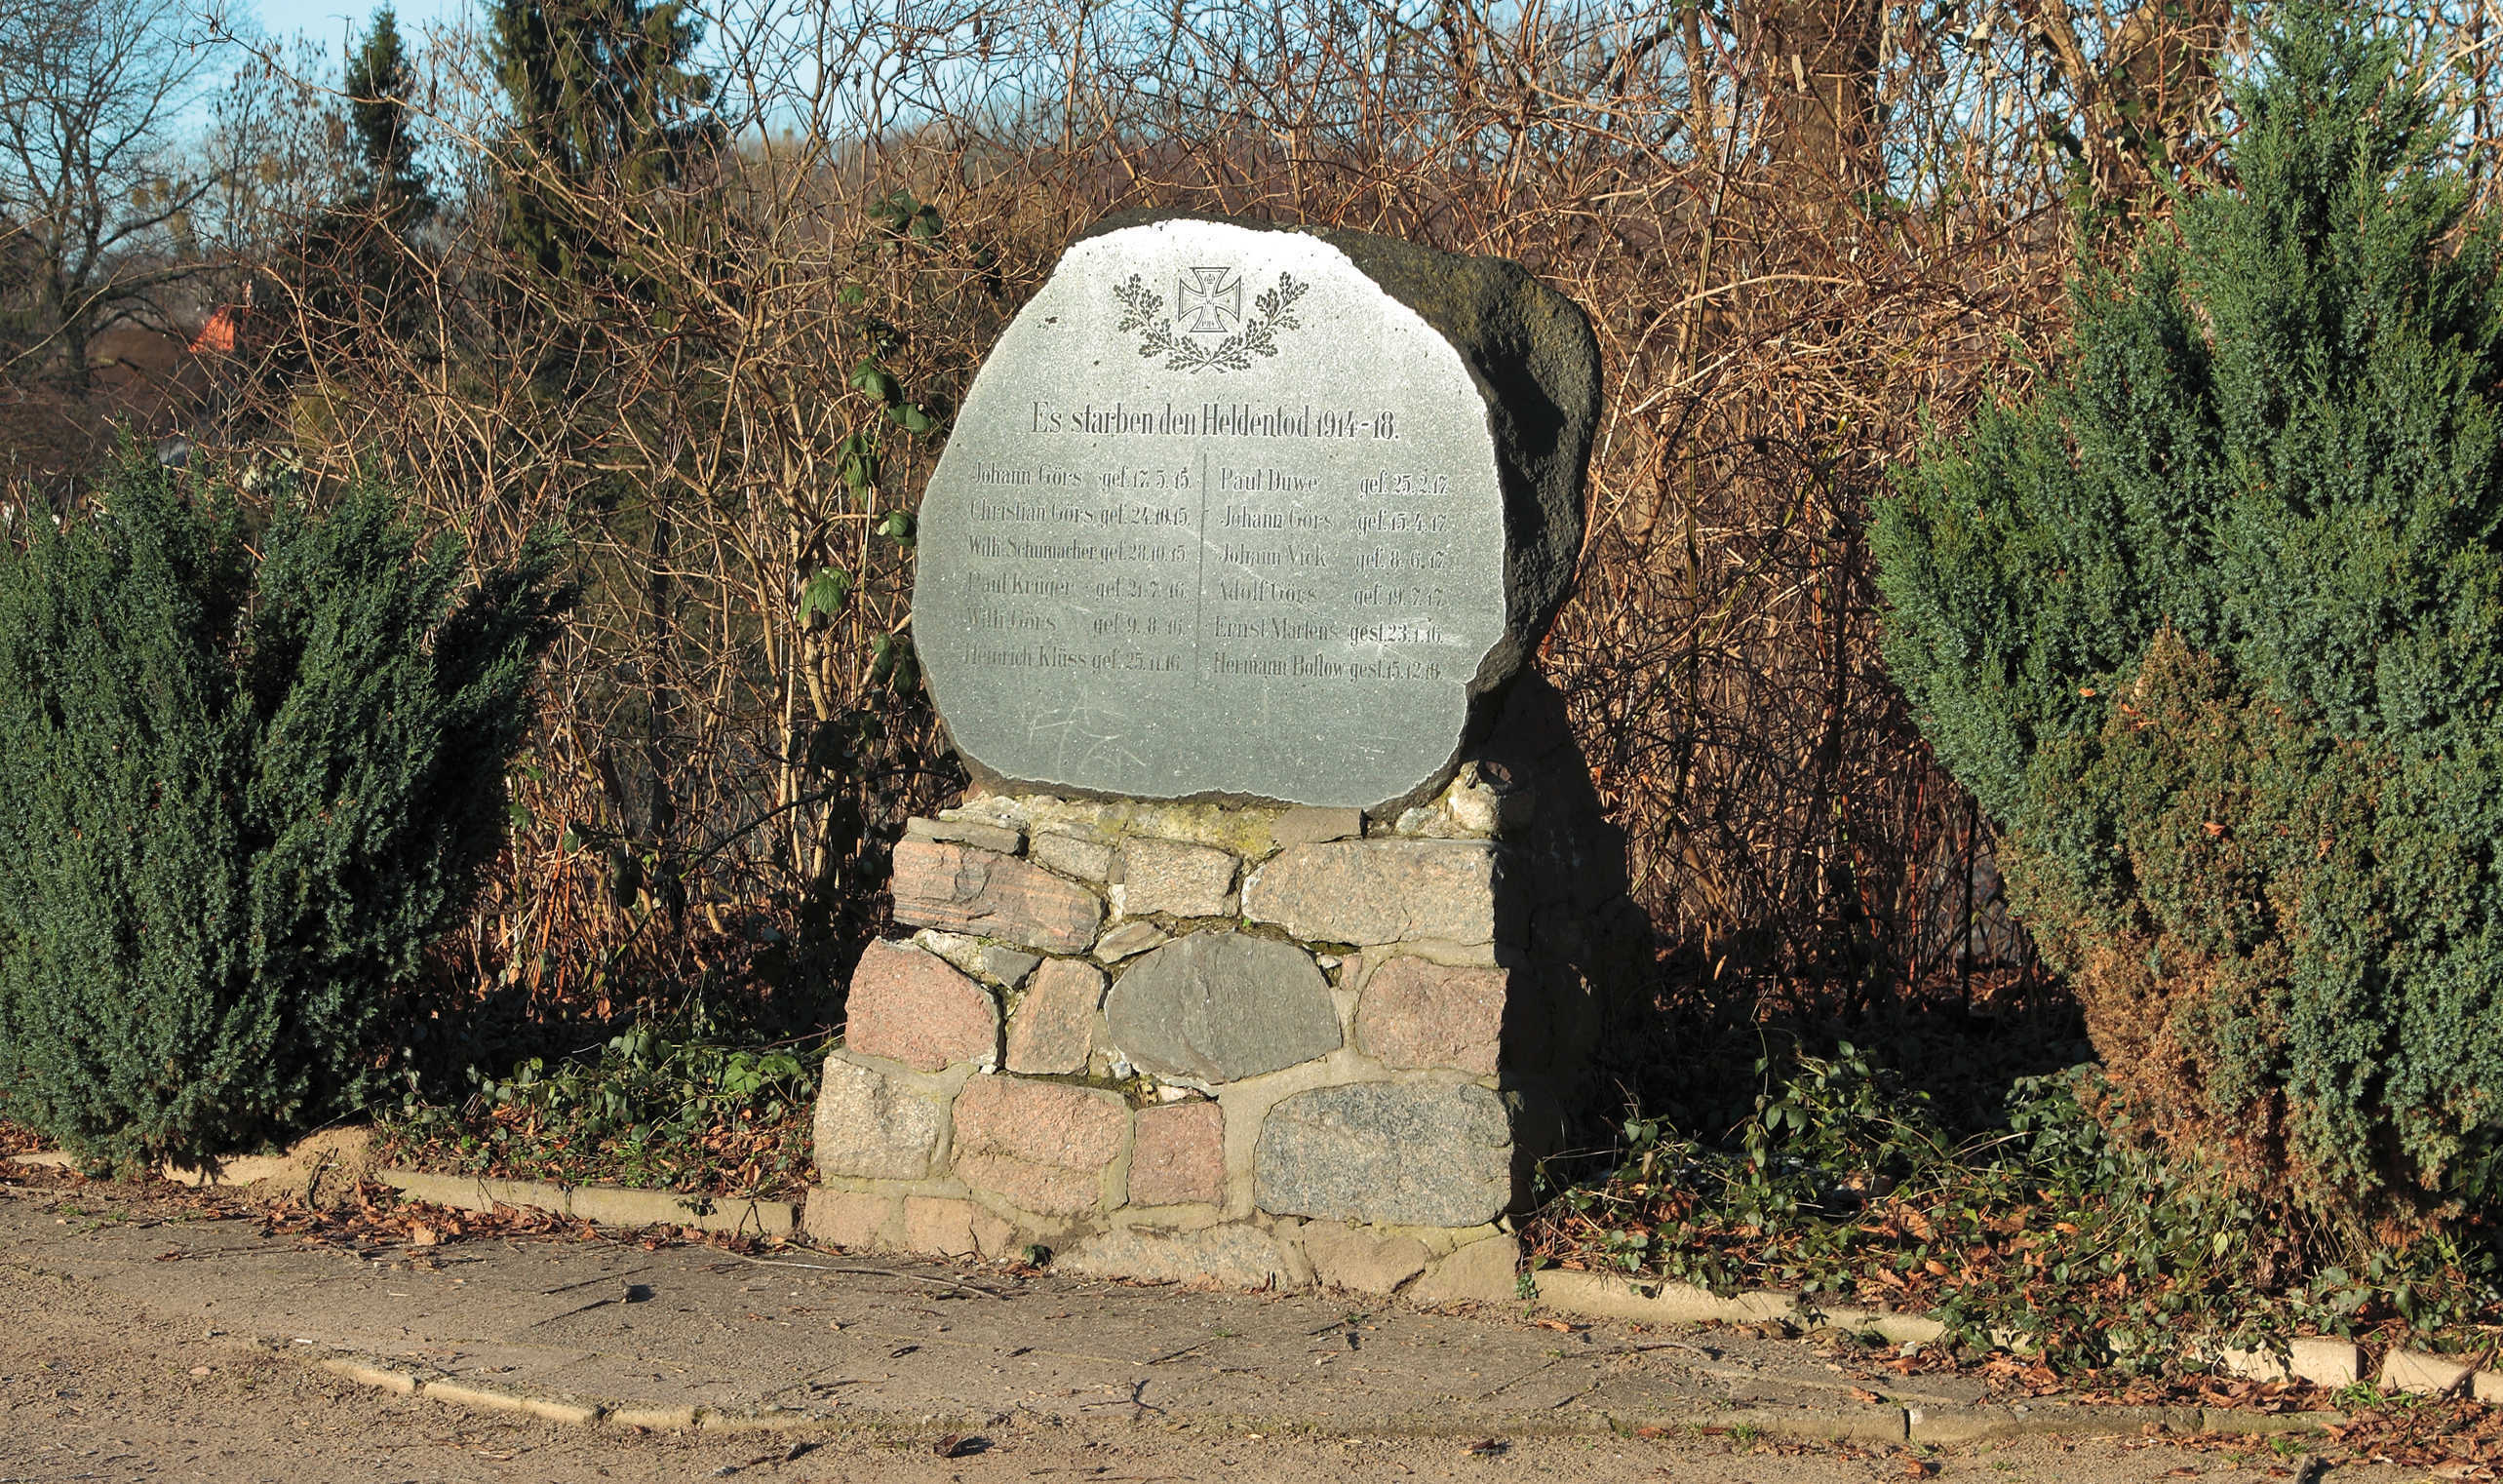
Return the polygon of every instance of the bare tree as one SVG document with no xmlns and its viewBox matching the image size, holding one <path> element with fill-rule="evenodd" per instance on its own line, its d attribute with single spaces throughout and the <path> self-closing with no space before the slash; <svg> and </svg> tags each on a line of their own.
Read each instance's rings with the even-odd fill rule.
<svg viewBox="0 0 2503 1484">
<path fill-rule="evenodd" d="M 212 59 L 178 0 L 0 0 L 0 230 L 12 239 L 0 266 L 12 297 L 23 301 L 29 336 L 10 359 L 12 370 L 27 365 L 73 393 L 88 385 L 88 343 L 146 293 L 193 270 L 165 250 L 212 186 L 206 176 L 181 169 L 176 148 Z"/>
<path fill-rule="evenodd" d="M 1871 185 L 1876 138 L 1872 129 L 1885 6 L 1874 0 L 1765 0 L 1745 16 L 1753 22 L 1762 77 L 1768 99 L 1764 128 L 1767 143 L 1783 166 L 1806 173 L 1827 193 Z"/>
<path fill-rule="evenodd" d="M 2053 137 L 2084 165 L 2094 191 L 2108 199 L 2145 190 L 2155 171 L 2172 171 L 2186 143 L 2221 105 L 2216 64 L 2231 38 L 2235 8 L 2226 0 L 2146 0 L 2115 10 L 2110 5 L 2028 0 L 2022 7 L 2028 25 L 2041 36 L 2074 110 Z M 2080 19 L 2099 26 L 2099 37 L 2081 39 Z M 2485 7 L 2476 6 L 2472 14 L 2482 20 Z"/>
</svg>

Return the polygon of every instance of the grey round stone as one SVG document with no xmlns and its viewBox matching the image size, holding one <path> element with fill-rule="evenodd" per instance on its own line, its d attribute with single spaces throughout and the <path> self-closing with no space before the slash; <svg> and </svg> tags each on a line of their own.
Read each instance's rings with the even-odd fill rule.
<svg viewBox="0 0 2503 1484">
<path fill-rule="evenodd" d="M 1126 970 L 1113 988 L 1105 1010 L 1113 1042 L 1137 1067 L 1158 1077 L 1209 1086 L 1273 1072 L 1326 1055 L 1343 1044 L 1339 1018 L 1326 982 L 1310 956 L 1288 942 L 1232 932 L 1193 933 L 1154 949 Z"/>
<path fill-rule="evenodd" d="M 1079 240 L 992 350 L 957 420 L 920 510 L 914 636 L 936 704 L 968 766 L 995 786 L 1140 798 L 1251 800 L 1392 812 L 1441 787 L 1501 688 L 1524 664 L 1567 588 L 1582 540 L 1584 471 L 1598 406 L 1597 344 L 1581 310 L 1508 260 L 1454 256 L 1392 239 L 1165 214 L 1115 216 Z"/>
<path fill-rule="evenodd" d="M 1270 1112 L 1257 1140 L 1254 1168 L 1258 1206 L 1272 1214 L 1403 1226 L 1468 1227 L 1492 1221 L 1509 1206 L 1512 1195 L 1512 1123 L 1504 1100 L 1484 1087 L 1468 1084 L 1373 1082 L 1319 1088 L 1285 1098 Z"/>
</svg>

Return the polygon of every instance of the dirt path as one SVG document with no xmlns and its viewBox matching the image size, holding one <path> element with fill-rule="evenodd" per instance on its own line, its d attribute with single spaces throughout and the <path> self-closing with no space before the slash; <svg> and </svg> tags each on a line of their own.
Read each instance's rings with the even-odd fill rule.
<svg viewBox="0 0 2503 1484">
<path fill-rule="evenodd" d="M 1313 1346 L 1307 1302 L 1090 1285 L 1032 1285 L 1014 1301 L 935 1302 L 949 1269 L 904 1283 L 871 1274 L 773 1272 L 770 1294 L 719 1253 L 596 1243 L 483 1244 L 431 1273 L 380 1254 L 307 1250 L 240 1223 L 185 1220 L 181 1203 L 121 1187 L 0 1198 L 0 1484 L 83 1480 L 197 1480 L 200 1484 L 741 1479 L 1145 1484 L 1163 1480 L 1295 1484 L 1325 1480 L 1738 1481 L 1822 1484 L 1929 1477 L 2032 1484 L 2103 1484 L 2192 1475 L 2238 1483 L 2318 1476 L 2294 1447 L 2201 1451 L 2165 1443 L 2031 1439 L 1944 1450 L 1896 1444 L 1808 1446 L 1669 1425 L 1653 1437 L 1569 1416 L 1553 1424 L 1574 1435 L 1540 1435 L 1535 1411 L 1462 1413 L 1487 1429 L 1443 1425 L 1412 1374 L 1361 1385 L 1338 1328 Z M 561 1348 L 610 1377 L 640 1370 L 665 1394 L 716 1394 L 730 1371 L 706 1337 L 728 1336 L 756 1369 L 798 1378 L 857 1370 L 863 1330 L 876 1330 L 885 1403 L 835 1409 L 784 1432 L 649 1431 L 560 1425 L 386 1394 L 319 1369 L 312 1330 L 374 1342 L 387 1329 L 441 1359 L 492 1361 L 484 1372 L 529 1365 L 514 1335 L 665 1309 L 651 1296 L 703 1295 L 630 1338 L 570 1334 Z M 1347 1331 L 1476 1372 L 1526 1356 L 1525 1385 L 1551 1386 L 1587 1339 L 1487 1318 L 1379 1315 L 1380 1329 Z M 1169 1408 L 1091 1401 L 1101 1366 L 1193 1326 L 1239 1361 L 1175 1376 Z M 1732 1385 L 1662 1368 L 1620 1378 L 1708 1423 Z M 1074 1325 L 1084 1341 L 1028 1373 L 1011 1363 L 1016 1325 Z M 1764 1350 L 1723 1355 L 1736 1375 L 1819 1370 L 1807 1347 L 1769 1341 Z M 581 1269 L 595 1280 L 525 1313 L 513 1306 Z M 2387 1484 L 2422 1473 L 2340 1467 L 2335 1484 Z M 950 1431 L 968 1435 L 957 1458 L 932 1452 Z M 896 1342 L 908 1310 L 929 1343 Z M 945 1396 L 993 1407 L 969 1422 Z M 1263 1341 L 1292 1334 L 1292 1354 Z"/>
</svg>

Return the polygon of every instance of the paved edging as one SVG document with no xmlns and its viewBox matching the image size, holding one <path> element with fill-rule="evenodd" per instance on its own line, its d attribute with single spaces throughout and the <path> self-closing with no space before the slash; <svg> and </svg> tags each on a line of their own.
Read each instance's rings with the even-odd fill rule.
<svg viewBox="0 0 2503 1484">
<path fill-rule="evenodd" d="M 1759 1289 L 1723 1297 L 1697 1286 L 1668 1280 L 1624 1278 L 1603 1273 L 1548 1269 L 1530 1273 L 1538 1307 L 1559 1312 L 1651 1324 L 1782 1323 L 1804 1328 L 1828 1327 L 1878 1334 L 1891 1343 L 1928 1345 L 1946 1338 L 1947 1326 L 1927 1315 L 1822 1303 L 1812 1295 Z M 2183 1357 L 2237 1378 L 2266 1382 L 2301 1380 L 2334 1390 L 2370 1378 L 2385 1391 L 2441 1396 L 2465 1396 L 2489 1404 L 2503 1402 L 2503 1372 L 2482 1370 L 2459 1357 L 2399 1348 L 2388 1350 L 2376 1370 L 2360 1345 L 2329 1337 L 2307 1337 L 2290 1342 L 2285 1357 L 2266 1350 L 2192 1346 Z"/>
<path fill-rule="evenodd" d="M 724 1233 L 787 1237 L 798 1230 L 800 1209 L 795 1202 L 713 1196 L 592 1184 L 570 1186 L 553 1182 L 490 1179 L 391 1167 L 375 1170 L 370 1178 L 390 1186 L 410 1198 L 452 1208 L 488 1212 L 499 1207 L 539 1210 L 600 1225 L 638 1228 L 668 1225 Z M 240 1187 L 293 1171 L 293 1164 L 279 1155 L 231 1160 L 214 1173 L 171 1165 L 161 1171 L 166 1178 L 191 1187 Z M 36 1167 L 68 1168 L 72 1160 L 57 1152 L 11 1155 L 13 1162 Z"/>
<path fill-rule="evenodd" d="M 1746 1291 L 1724 1298 L 1697 1286 L 1673 1281 L 1625 1279 L 1599 1273 L 1549 1269 L 1532 1272 L 1538 1307 L 1578 1314 L 1650 1324 L 1740 1323 L 1785 1323 L 1808 1327 L 1821 1326 L 1875 1333 L 1895 1344 L 1933 1344 L 1944 1339 L 1947 1327 L 1927 1315 L 1820 1305 L 1810 1296 L 1779 1291 Z"/>
<path fill-rule="evenodd" d="M 320 1368 L 350 1382 L 397 1396 L 423 1398 L 475 1411 L 517 1414 L 569 1425 L 603 1425 L 650 1430 L 752 1430 L 758 1427 L 827 1426 L 831 1420 L 801 1412 L 784 1417 L 688 1405 L 663 1406 L 629 1402 L 607 1403 L 412 1369 L 378 1357 L 338 1350 L 316 1361 Z"/>
<path fill-rule="evenodd" d="M 568 1186 L 546 1182 L 448 1175 L 397 1168 L 376 1170 L 373 1178 L 413 1199 L 459 1209 L 490 1211 L 499 1206 L 542 1210 L 605 1226 L 645 1227 L 659 1225 L 686 1226 L 713 1232 L 786 1237 L 797 1230 L 800 1210 L 794 1202 L 707 1196 L 600 1185 Z"/>
<path fill-rule="evenodd" d="M 2279 1414 L 2194 1407 L 1957 1407 L 1874 1405 L 1832 1408 L 1740 1408 L 1661 1417 L 1545 1411 L 1506 1419 L 1473 1418 L 1459 1425 L 1431 1414 L 1387 1418 L 1352 1430 L 1370 1435 L 1420 1436 L 1496 1431 L 1524 1435 L 1599 1436 L 1654 1427 L 1753 1433 L 1802 1441 L 1953 1445 L 2029 1435 L 2056 1435 L 2076 1438 L 2207 1433 L 2293 1434 L 2326 1430 L 2347 1420 L 2336 1412 Z M 734 1410 L 631 1401 L 603 1401 L 432 1373 L 369 1355 L 339 1350 L 317 1359 L 321 1368 L 353 1383 L 397 1396 L 421 1398 L 477 1411 L 523 1415 L 565 1425 L 660 1430 L 821 1431 L 990 1425 L 998 1418 L 973 1415 L 869 1416 L 804 1409 Z M 1310 1421 L 1290 1416 L 1249 1415 L 1220 1421 L 1220 1425 L 1280 1433 L 1310 1428 Z"/>
<path fill-rule="evenodd" d="M 1895 1344 L 1933 1344 L 1946 1337 L 1947 1327 L 1930 1315 L 1820 1303 L 1812 1295 L 1761 1289 L 1723 1297 L 1687 1283 L 1546 1268 L 1530 1274 L 1537 1308 L 1562 1313 L 1649 1324 L 1771 1323 L 1872 1332 Z M 498 1207 L 540 1210 L 601 1225 L 623 1227 L 682 1226 L 733 1234 L 790 1236 L 802 1226 L 797 1202 L 721 1198 L 608 1186 L 491 1179 L 386 1167 L 372 1176 L 411 1198 L 458 1209 L 490 1212 Z M 2277 1431 L 2334 1425 L 2339 1414 L 2275 1414 L 2210 1409 L 2192 1421 L 2194 1409 L 2061 1408 L 2056 1424 L 2022 1409 L 1940 1409 L 1916 1407 L 1875 1409 L 1901 1416 L 1904 1429 L 1836 1412 L 1806 1419 L 1787 1413 L 1736 1414 L 1688 1425 L 1752 1427 L 1759 1431 L 1808 1437 L 1983 1437 L 2034 1431 L 2076 1431 L 2088 1413 L 2105 1419 L 2079 1436 L 2140 1431 L 2150 1425 L 2169 1431 Z M 2283 1359 L 2267 1351 L 2215 1348 L 2195 1357 L 2230 1376 L 2264 1381 L 2301 1379 L 2333 1389 L 2371 1378 L 2383 1390 L 2503 1403 L 2503 1372 L 2482 1370 L 2455 1357 L 2396 1347 L 2375 1368 L 2352 1342 L 2317 1337 L 2294 1340 Z M 168 1171 L 188 1184 L 247 1184 L 263 1173 L 238 1164 L 211 1176 L 195 1171 Z M 68 1157 L 53 1152 L 9 1155 L 11 1161 L 30 1167 L 67 1167 Z M 708 1425 L 761 1425 L 757 1418 L 724 1416 Z M 551 1397 L 528 1409 L 579 1407 L 580 1403 Z M 494 1387 L 487 1387 L 474 1405 L 496 1406 Z M 633 1425 L 678 1425 L 638 1420 Z"/>
</svg>

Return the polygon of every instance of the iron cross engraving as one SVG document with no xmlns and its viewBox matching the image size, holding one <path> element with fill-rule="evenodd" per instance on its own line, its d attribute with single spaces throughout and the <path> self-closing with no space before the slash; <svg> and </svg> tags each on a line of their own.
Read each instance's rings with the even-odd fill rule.
<svg viewBox="0 0 2503 1484">
<path fill-rule="evenodd" d="M 1177 311 L 1191 320 L 1185 333 L 1226 333 L 1242 319 L 1243 288 L 1239 277 L 1231 266 L 1194 266 L 1188 268 L 1178 283 Z"/>
</svg>

